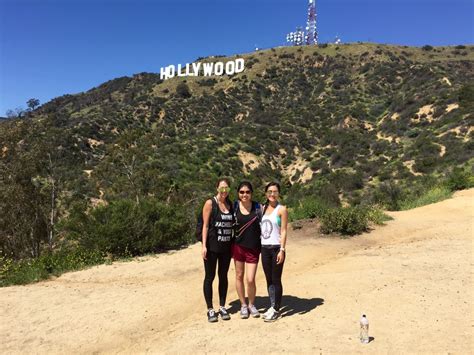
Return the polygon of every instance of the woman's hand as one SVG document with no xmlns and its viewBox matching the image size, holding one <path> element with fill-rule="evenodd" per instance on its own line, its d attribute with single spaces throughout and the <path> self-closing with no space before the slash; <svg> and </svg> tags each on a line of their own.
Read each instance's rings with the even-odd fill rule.
<svg viewBox="0 0 474 355">
<path fill-rule="evenodd" d="M 280 250 L 278 254 L 277 253 L 276 262 L 278 264 L 284 263 L 283 262 L 285 258 L 285 252 L 281 250 Z"/>
<path fill-rule="evenodd" d="M 202 250 L 202 258 L 205 260 L 207 260 L 207 249 L 205 245 L 203 245 Z"/>
</svg>

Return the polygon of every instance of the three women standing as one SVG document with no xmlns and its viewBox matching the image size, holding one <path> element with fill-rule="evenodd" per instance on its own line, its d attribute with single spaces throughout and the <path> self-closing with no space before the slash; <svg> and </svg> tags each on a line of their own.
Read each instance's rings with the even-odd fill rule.
<svg viewBox="0 0 474 355">
<path fill-rule="evenodd" d="M 236 272 L 236 288 L 241 304 L 240 316 L 245 319 L 251 315 L 256 318 L 260 316 L 255 304 L 256 289 L 255 278 L 260 251 L 262 255 L 262 263 L 266 279 L 270 302 L 270 306 L 263 316 L 265 321 L 273 321 L 279 319 L 282 294 L 282 287 L 281 278 L 285 256 L 286 237 L 288 214 L 286 207 L 279 204 L 280 187 L 278 183 L 270 183 L 266 187 L 267 202 L 263 210 L 257 202 L 252 201 L 253 188 L 250 182 L 246 181 L 240 183 L 237 190 L 239 198 L 233 208 L 229 198 L 230 184 L 227 179 L 220 179 L 216 185 L 217 195 L 206 201 L 203 210 L 202 245 L 202 256 L 204 260 L 205 276 L 203 287 L 205 299 L 208 309 L 207 316 L 209 322 L 216 322 L 218 318 L 212 304 L 212 285 L 218 264 L 220 314 L 223 320 L 229 320 L 230 316 L 225 307 L 228 284 L 227 276 L 231 255 L 234 259 Z M 246 302 L 244 278 L 246 273 L 248 303 Z M 235 239 L 233 243 L 233 233 L 235 233 Z"/>
</svg>

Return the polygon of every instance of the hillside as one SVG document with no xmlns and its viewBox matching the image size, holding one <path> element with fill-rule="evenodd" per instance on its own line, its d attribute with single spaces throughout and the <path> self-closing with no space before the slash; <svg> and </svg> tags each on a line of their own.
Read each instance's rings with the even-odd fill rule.
<svg viewBox="0 0 474 355">
<path fill-rule="evenodd" d="M 28 235 L 41 235 L 44 243 L 49 229 L 48 215 L 53 193 L 58 219 L 69 215 L 74 208 L 84 209 L 125 199 L 139 202 L 149 197 L 193 211 L 211 191 L 215 177 L 228 174 L 236 181 L 245 177 L 253 181 L 260 191 L 265 182 L 276 179 L 284 183 L 287 204 L 293 205 L 302 196 L 320 193 L 335 204 L 342 202 L 356 204 L 366 201 L 377 202 L 374 195 L 381 183 L 412 185 L 416 181 L 426 184 L 424 178 L 437 179 L 458 166 L 472 165 L 474 113 L 474 46 L 416 48 L 361 43 L 326 47 L 285 47 L 245 54 L 246 70 L 232 77 L 187 77 L 161 81 L 158 74 L 145 73 L 114 79 L 84 93 L 59 97 L 43 105 L 23 119 L 1 121 L 0 126 L 0 210 L 5 217 L 0 221 L 2 246 L 11 245 L 20 234 L 29 249 L 40 248 Z M 204 61 L 233 59 L 210 57 Z M 24 229 L 23 225 L 34 225 L 31 230 Z"/>
<path fill-rule="evenodd" d="M 193 353 L 216 352 L 225 344 L 227 353 L 407 353 L 468 353 L 472 351 L 473 297 L 472 281 L 473 211 L 474 189 L 456 193 L 453 199 L 409 211 L 391 213 L 393 220 L 371 232 L 351 239 L 322 238 L 311 223 L 296 231 L 290 229 L 287 258 L 283 275 L 283 316 L 278 322 L 269 324 L 259 319 L 238 319 L 238 300 L 234 286 L 234 266 L 230 268 L 228 304 L 233 317 L 229 322 L 207 323 L 202 292 L 203 273 L 198 244 L 175 252 L 92 268 L 33 285 L 0 288 L 1 306 L 0 338 L 3 353 L 67 353 Z M 363 345 L 358 341 L 358 320 L 362 313 L 367 313 L 370 323 L 371 344 Z M 257 273 L 257 305 L 263 312 L 267 302 L 262 271 L 260 266 Z"/>
</svg>

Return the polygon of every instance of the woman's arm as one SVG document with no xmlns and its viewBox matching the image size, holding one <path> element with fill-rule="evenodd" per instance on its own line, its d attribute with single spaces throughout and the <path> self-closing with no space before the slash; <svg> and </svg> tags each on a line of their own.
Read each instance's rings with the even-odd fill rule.
<svg viewBox="0 0 474 355">
<path fill-rule="evenodd" d="M 286 206 L 281 206 L 281 207 L 278 214 L 279 215 L 281 219 L 280 236 L 280 242 L 281 248 L 277 256 L 277 264 L 279 264 L 283 262 L 285 258 L 285 251 L 287 236 L 288 213 Z"/>
<path fill-rule="evenodd" d="M 204 205 L 203 208 L 202 215 L 203 213 L 203 218 L 202 239 L 202 258 L 207 261 L 207 242 L 209 227 L 210 220 L 212 208 L 212 200 L 207 200 Z"/>
</svg>

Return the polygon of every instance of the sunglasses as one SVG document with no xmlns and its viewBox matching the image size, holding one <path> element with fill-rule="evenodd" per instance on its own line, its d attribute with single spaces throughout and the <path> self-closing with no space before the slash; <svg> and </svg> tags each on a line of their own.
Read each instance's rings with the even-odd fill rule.
<svg viewBox="0 0 474 355">
<path fill-rule="evenodd" d="M 242 195 L 246 194 L 250 195 L 252 192 L 249 190 L 241 190 L 240 189 L 239 194 L 243 194 Z"/>
<path fill-rule="evenodd" d="M 269 195 L 275 195 L 275 196 L 279 195 L 279 192 L 277 191 L 267 191 L 266 194 Z"/>
<path fill-rule="evenodd" d="M 230 191 L 230 187 L 219 187 L 217 190 L 217 191 L 222 193 L 224 192 L 228 192 Z"/>
</svg>

